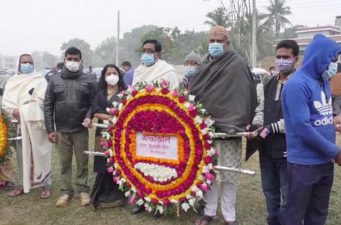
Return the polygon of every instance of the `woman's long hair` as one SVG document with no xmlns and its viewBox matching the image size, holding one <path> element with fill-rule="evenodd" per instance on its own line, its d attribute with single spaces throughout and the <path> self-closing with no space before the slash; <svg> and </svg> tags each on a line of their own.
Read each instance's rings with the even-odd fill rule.
<svg viewBox="0 0 341 225">
<path fill-rule="evenodd" d="M 99 80 L 99 90 L 106 90 L 107 88 L 107 82 L 105 80 L 105 75 L 108 68 L 115 68 L 118 73 L 119 78 L 118 85 L 119 91 L 121 91 L 127 89 L 127 87 L 124 81 L 123 76 L 120 71 L 118 67 L 114 64 L 106 64 L 101 73 L 101 76 Z"/>
</svg>

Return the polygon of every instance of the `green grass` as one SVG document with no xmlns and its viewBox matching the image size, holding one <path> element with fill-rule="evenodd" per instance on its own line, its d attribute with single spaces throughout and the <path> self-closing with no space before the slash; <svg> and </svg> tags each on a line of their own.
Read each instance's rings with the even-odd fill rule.
<svg viewBox="0 0 341 225">
<path fill-rule="evenodd" d="M 144 213 L 137 215 L 131 215 L 129 205 L 120 208 L 93 210 L 92 207 L 79 207 L 79 200 L 76 196 L 66 208 L 56 208 L 55 204 L 59 195 L 59 168 L 57 155 L 54 149 L 53 156 L 53 194 L 52 198 L 45 200 L 40 199 L 40 193 L 38 189 L 34 189 L 30 193 L 14 198 L 7 197 L 3 190 L 0 191 L 0 225 L 53 225 L 64 224 L 79 225 L 96 224 L 100 225 L 104 224 L 119 225 L 175 225 L 189 225 L 193 224 L 197 216 L 192 210 L 187 213 L 182 212 L 178 218 L 175 214 L 168 215 L 158 219 L 154 218 L 148 213 Z M 254 176 L 242 175 L 240 178 L 237 201 L 237 219 L 240 225 L 264 225 L 266 216 L 265 203 L 264 197 L 261 190 L 259 168 L 258 155 L 254 155 L 247 163 L 243 162 L 243 167 L 254 170 L 258 173 Z M 328 222 L 329 225 L 339 225 L 341 218 L 340 214 L 341 204 L 341 172 L 340 168 L 336 167 L 335 172 L 335 179 L 333 189 L 331 196 L 330 207 Z M 217 218 L 211 224 L 216 225 L 224 223 L 219 209 Z M 89 183 L 92 184 L 94 180 L 94 175 L 91 171 L 89 175 Z M 90 172 L 94 161 L 90 160 Z"/>
</svg>

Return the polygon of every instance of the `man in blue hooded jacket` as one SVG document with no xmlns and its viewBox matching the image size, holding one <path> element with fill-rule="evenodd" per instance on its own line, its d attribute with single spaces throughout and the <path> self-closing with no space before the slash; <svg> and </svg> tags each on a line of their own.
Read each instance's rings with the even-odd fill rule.
<svg viewBox="0 0 341 225">
<path fill-rule="evenodd" d="M 333 181 L 334 161 L 341 166 L 341 156 L 340 149 L 335 143 L 335 128 L 333 124 L 333 116 L 331 100 L 331 92 L 328 80 L 329 77 L 336 73 L 334 63 L 341 52 L 341 47 L 334 41 L 320 34 L 314 36 L 313 40 L 306 48 L 303 62 L 301 67 L 287 83 L 282 92 L 282 106 L 285 122 L 287 149 L 288 171 L 288 193 L 286 219 L 286 225 L 300 225 L 303 223 L 306 225 L 324 225 L 327 218 L 328 212 L 329 198 Z"/>
</svg>

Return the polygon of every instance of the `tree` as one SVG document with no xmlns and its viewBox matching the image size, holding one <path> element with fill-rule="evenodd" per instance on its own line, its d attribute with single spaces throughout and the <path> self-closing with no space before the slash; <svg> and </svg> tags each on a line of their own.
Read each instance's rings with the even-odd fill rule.
<svg viewBox="0 0 341 225">
<path fill-rule="evenodd" d="M 70 47 L 75 47 L 79 49 L 82 53 L 83 65 L 86 67 L 92 64 L 93 53 L 91 49 L 90 48 L 90 44 L 83 40 L 81 39 L 75 38 L 68 41 L 69 42 L 64 42 L 61 47 L 61 49 L 63 52 L 62 58 L 64 58 L 64 52 Z"/>
<path fill-rule="evenodd" d="M 206 17 L 209 19 L 204 22 L 204 24 L 208 25 L 212 27 L 213 26 L 221 26 L 226 27 L 230 26 L 228 24 L 226 13 L 225 15 L 226 11 L 223 7 L 218 7 L 218 8 L 211 12 L 207 13 Z"/>
<path fill-rule="evenodd" d="M 265 8 L 268 12 L 265 17 L 265 22 L 263 23 L 269 25 L 267 26 L 272 26 L 276 36 L 278 39 L 281 28 L 283 28 L 287 25 L 291 25 L 291 22 L 285 17 L 291 14 L 290 6 L 286 6 L 286 1 L 284 0 L 269 0 L 270 5 Z"/>
</svg>

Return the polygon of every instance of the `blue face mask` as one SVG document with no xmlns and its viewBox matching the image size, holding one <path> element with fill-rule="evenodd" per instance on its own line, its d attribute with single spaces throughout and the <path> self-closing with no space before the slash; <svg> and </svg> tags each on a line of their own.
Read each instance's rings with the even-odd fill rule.
<svg viewBox="0 0 341 225">
<path fill-rule="evenodd" d="M 187 76 L 193 76 L 196 72 L 197 66 L 185 66 L 184 71 L 184 75 Z"/>
<path fill-rule="evenodd" d="M 23 74 L 29 74 L 33 72 L 34 68 L 34 66 L 32 64 L 28 63 L 21 63 L 20 66 L 20 72 Z"/>
<path fill-rule="evenodd" d="M 335 62 L 331 62 L 328 68 L 328 70 L 324 71 L 323 75 L 322 73 L 322 77 L 324 80 L 328 80 L 330 79 L 334 76 L 335 76 L 337 72 L 338 64 Z"/>
<path fill-rule="evenodd" d="M 224 52 L 224 44 L 222 43 L 212 42 L 214 43 L 209 43 L 208 51 L 209 53 L 212 57 L 216 57 L 221 56 Z"/>
<path fill-rule="evenodd" d="M 141 55 L 141 63 L 148 67 L 154 64 L 155 62 L 154 56 L 153 54 L 149 54 L 145 53 Z"/>
</svg>

